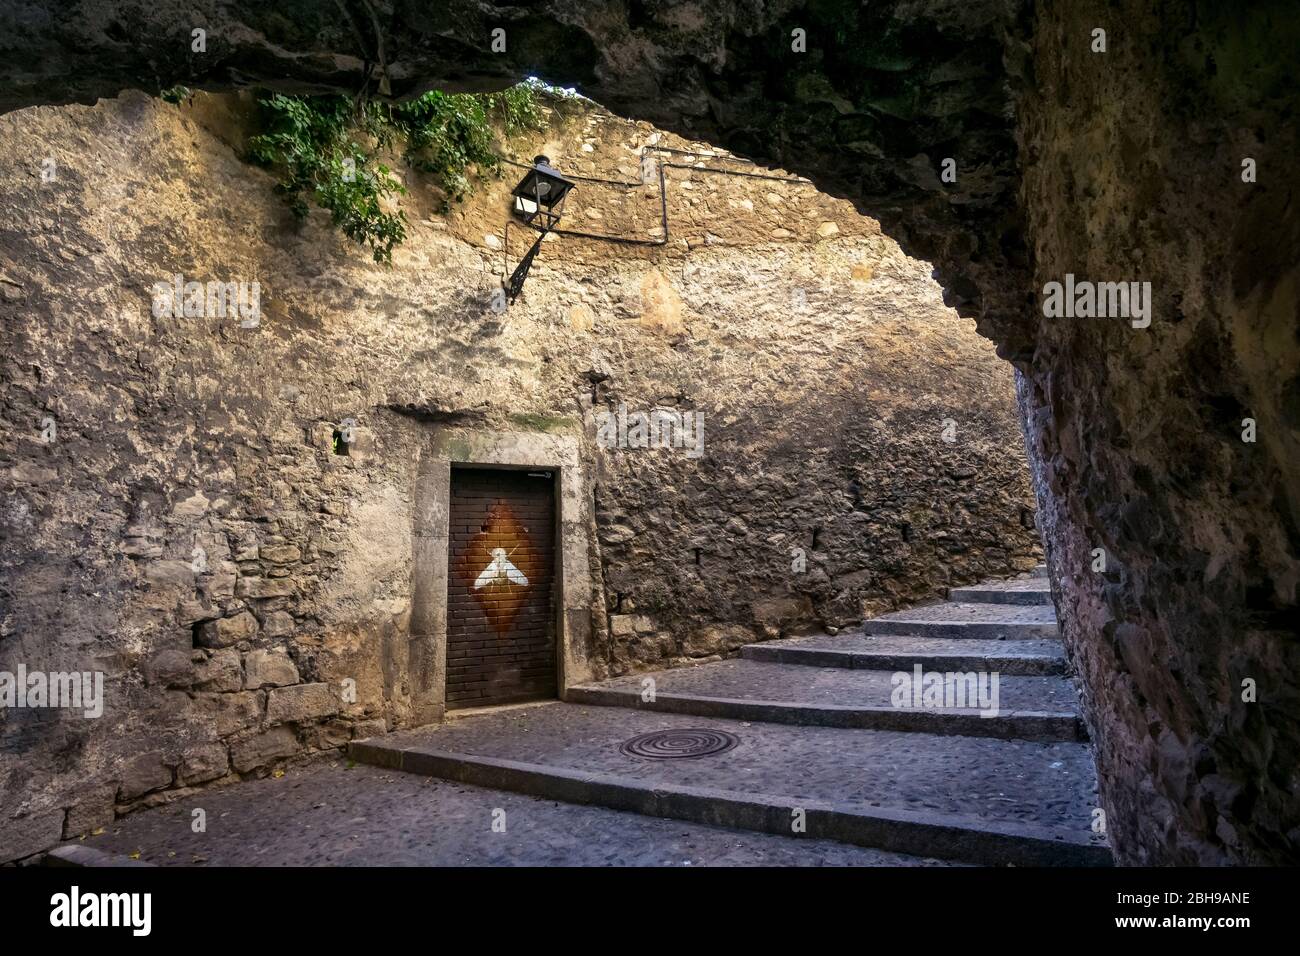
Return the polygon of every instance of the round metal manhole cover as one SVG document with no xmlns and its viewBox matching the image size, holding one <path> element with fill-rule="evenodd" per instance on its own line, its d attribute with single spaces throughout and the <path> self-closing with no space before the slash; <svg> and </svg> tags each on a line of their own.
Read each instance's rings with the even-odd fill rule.
<svg viewBox="0 0 1300 956">
<path fill-rule="evenodd" d="M 620 750 L 624 755 L 660 759 L 697 758 L 723 753 L 739 745 L 739 737 L 726 732 L 698 729 L 677 729 L 646 733 L 633 738 L 621 745 Z"/>
</svg>

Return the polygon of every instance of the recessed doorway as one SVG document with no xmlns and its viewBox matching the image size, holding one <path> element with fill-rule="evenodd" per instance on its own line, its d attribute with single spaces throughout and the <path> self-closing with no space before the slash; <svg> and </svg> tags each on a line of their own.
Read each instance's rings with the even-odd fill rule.
<svg viewBox="0 0 1300 956">
<path fill-rule="evenodd" d="M 552 698 L 558 694 L 555 607 L 555 479 L 553 471 L 466 468 L 452 468 L 448 536 L 446 707 L 450 710 Z"/>
</svg>

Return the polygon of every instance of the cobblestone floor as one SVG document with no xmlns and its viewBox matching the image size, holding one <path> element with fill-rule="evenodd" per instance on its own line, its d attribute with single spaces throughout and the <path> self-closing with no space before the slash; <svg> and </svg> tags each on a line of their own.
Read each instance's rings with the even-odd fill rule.
<svg viewBox="0 0 1300 956">
<path fill-rule="evenodd" d="M 498 758 L 573 770 L 616 775 L 652 787 L 656 785 L 699 787 L 843 804 L 934 811 L 970 818 L 1015 822 L 1084 833 L 1090 829 L 1096 782 L 1091 754 L 1084 744 L 796 726 L 674 715 L 620 708 L 551 703 L 475 716 L 382 738 L 389 745 Z M 619 743 L 645 732 L 686 728 L 718 729 L 739 735 L 741 743 L 732 750 L 701 759 L 654 761 L 621 753 Z"/>
<path fill-rule="evenodd" d="M 942 866 L 948 863 L 820 840 L 807 840 L 725 829 L 541 799 L 337 761 L 289 770 L 283 777 L 244 782 L 120 819 L 101 835 L 86 838 L 85 846 L 166 866 L 200 865 L 471 866 Z M 206 833 L 192 832 L 193 809 L 206 812 Z M 496 810 L 504 811 L 505 833 L 491 830 Z"/>
</svg>

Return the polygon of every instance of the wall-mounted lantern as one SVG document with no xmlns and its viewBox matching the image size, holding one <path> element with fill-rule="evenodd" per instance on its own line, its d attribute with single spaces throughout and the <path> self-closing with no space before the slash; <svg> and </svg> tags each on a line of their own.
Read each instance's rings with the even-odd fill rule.
<svg viewBox="0 0 1300 956">
<path fill-rule="evenodd" d="M 509 300 L 513 302 L 520 293 L 529 270 L 543 240 L 561 219 L 564 203 L 568 193 L 575 185 L 550 164 L 548 157 L 539 154 L 534 160 L 534 165 L 512 191 L 515 215 L 542 233 L 521 261 L 510 278 L 506 289 Z"/>
<path fill-rule="evenodd" d="M 550 165 L 548 157 L 539 154 L 534 160 L 534 165 L 511 193 L 515 198 L 514 210 L 519 217 L 529 224 L 535 224 L 545 231 L 554 227 L 561 217 L 565 198 L 575 184 Z"/>
</svg>

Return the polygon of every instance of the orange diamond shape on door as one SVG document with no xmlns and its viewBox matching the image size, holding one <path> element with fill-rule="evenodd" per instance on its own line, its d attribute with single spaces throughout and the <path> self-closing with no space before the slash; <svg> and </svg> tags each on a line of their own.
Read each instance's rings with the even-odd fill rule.
<svg viewBox="0 0 1300 956">
<path fill-rule="evenodd" d="M 541 559 L 530 542 L 528 531 L 518 520 L 509 504 L 497 501 L 490 509 L 480 531 L 471 538 L 459 562 L 458 572 L 466 582 L 494 630 L 500 635 L 509 629 L 530 595 L 534 581 L 542 572 Z"/>
</svg>

